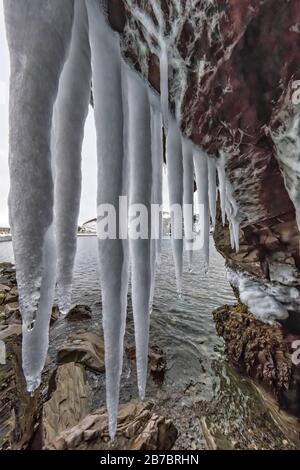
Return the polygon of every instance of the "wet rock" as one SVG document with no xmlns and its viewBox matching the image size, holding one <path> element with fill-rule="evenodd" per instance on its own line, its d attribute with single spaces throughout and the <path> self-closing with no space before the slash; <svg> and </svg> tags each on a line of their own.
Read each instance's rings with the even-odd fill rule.
<svg viewBox="0 0 300 470">
<path fill-rule="evenodd" d="M 156 345 L 152 345 L 149 347 L 148 360 L 148 365 L 150 373 L 154 381 L 159 384 L 163 384 L 167 364 L 165 355 L 161 348 Z M 136 361 L 136 350 L 134 345 L 126 345 L 125 350 L 126 348 L 126 353 L 129 360 Z"/>
<path fill-rule="evenodd" d="M 104 372 L 105 368 L 104 359 L 104 342 L 103 338 L 93 333 L 78 333 L 80 334 L 69 336 L 68 338 L 64 343 L 58 352 L 57 359 L 58 364 L 74 362 L 82 365 L 93 372 L 100 373 Z"/>
<path fill-rule="evenodd" d="M 66 316 L 66 319 L 70 321 L 79 321 L 84 320 L 82 321 L 88 320 L 92 318 L 91 313 L 91 309 L 89 306 L 83 305 L 76 305 L 70 310 Z"/>
<path fill-rule="evenodd" d="M 58 320 L 60 315 L 59 310 L 60 309 L 56 306 L 53 306 L 51 314 L 50 323 L 50 325 L 52 325 Z"/>
<path fill-rule="evenodd" d="M 275 396 L 282 408 L 295 415 L 300 417 L 300 366 L 292 363 L 293 342 L 300 339 L 300 337 L 290 334 L 280 325 L 266 325 L 257 320 L 250 314 L 245 306 L 240 304 L 233 306 L 224 306 L 214 311 L 214 318 L 218 335 L 222 336 L 225 342 L 225 353 L 232 364 L 240 371 L 246 374 Z"/>
<path fill-rule="evenodd" d="M 120 406 L 119 411 L 117 432 L 115 441 L 113 443 L 109 440 L 106 410 L 102 408 L 86 417 L 76 426 L 58 435 L 52 442 L 48 444 L 47 449 L 54 450 L 71 450 L 76 449 L 99 450 L 108 450 L 112 449 L 125 450 L 167 450 L 171 449 L 177 438 L 177 431 L 172 421 L 168 420 L 163 417 L 153 413 L 151 410 L 152 406 L 150 403 L 138 403 L 132 402 Z"/>
<path fill-rule="evenodd" d="M 80 422 L 88 414 L 88 391 L 86 381 L 85 372 L 82 366 L 73 363 L 69 363 L 58 367 L 49 381 L 49 395 L 52 397 L 44 404 L 42 418 L 43 442 L 46 444 L 54 440 L 59 434 L 67 429 L 71 428 Z"/>
<path fill-rule="evenodd" d="M 4 303 L 8 304 L 13 303 L 19 302 L 18 301 L 18 296 L 19 298 L 17 286 L 14 286 L 13 288 L 9 290 L 9 291 L 6 295 Z"/>
</svg>

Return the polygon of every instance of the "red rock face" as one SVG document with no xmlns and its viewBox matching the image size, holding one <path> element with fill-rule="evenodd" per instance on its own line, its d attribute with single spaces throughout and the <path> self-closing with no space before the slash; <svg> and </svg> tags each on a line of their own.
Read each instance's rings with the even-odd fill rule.
<svg viewBox="0 0 300 470">
<path fill-rule="evenodd" d="M 216 237 L 217 246 L 232 265 L 273 282 L 275 266 L 277 273 L 290 263 L 297 273 L 300 267 L 299 234 L 296 224 L 294 207 L 285 186 L 271 133 L 281 124 L 283 115 L 289 108 L 291 82 L 300 79 L 300 0 L 189 0 L 179 3 L 174 0 L 153 1 L 139 0 L 123 0 L 125 8 L 125 19 L 121 40 L 123 53 L 145 77 L 155 89 L 159 92 L 159 40 L 162 35 L 169 37 L 169 73 L 170 103 L 172 110 L 176 108 L 183 133 L 210 154 L 218 156 L 220 149 L 227 154 L 226 174 L 232 186 L 233 196 L 238 203 L 241 226 L 241 241 L 244 256 L 233 254 L 225 231 L 217 226 Z M 162 32 L 152 4 L 161 5 L 165 26 Z"/>
</svg>

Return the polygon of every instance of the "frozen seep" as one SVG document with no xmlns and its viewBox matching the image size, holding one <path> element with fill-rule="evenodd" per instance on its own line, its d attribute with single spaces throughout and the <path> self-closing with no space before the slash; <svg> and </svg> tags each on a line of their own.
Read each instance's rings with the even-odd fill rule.
<svg viewBox="0 0 300 470">
<path fill-rule="evenodd" d="M 273 132 L 272 137 L 276 147 L 276 156 L 280 166 L 284 179 L 285 185 L 289 194 L 290 198 L 294 205 L 296 213 L 298 228 L 300 230 L 300 109 L 293 116 L 288 118 L 282 127 L 281 127 L 275 132 Z"/>
<path fill-rule="evenodd" d="M 150 218 L 151 212 L 152 182 L 151 135 L 151 129 L 150 108 L 146 84 L 136 73 L 127 66 L 128 126 L 129 192 L 129 203 L 130 207 L 129 218 L 129 226 L 140 226 L 141 232 L 139 238 L 129 237 L 132 283 L 132 299 L 135 333 L 137 371 L 139 395 L 143 400 L 145 393 L 147 374 L 148 356 L 150 297 L 152 289 L 151 256 L 151 239 L 148 235 L 151 230 L 151 222 Z M 142 233 L 148 220 L 146 233 Z M 143 224 L 140 223 L 143 217 Z"/>
<path fill-rule="evenodd" d="M 167 45 L 166 41 L 162 39 L 161 41 L 160 62 L 160 81 L 161 103 L 161 107 L 163 120 L 163 124 L 166 131 L 168 131 L 169 113 L 169 96 L 168 73 L 168 52 Z"/>
<path fill-rule="evenodd" d="M 207 271 L 209 266 L 209 236 L 210 232 L 209 213 L 208 179 L 208 159 L 207 154 L 203 151 L 198 149 L 194 149 L 193 160 L 194 158 L 194 164 L 196 179 L 198 199 L 199 208 L 200 212 L 200 220 L 201 224 L 200 228 L 203 241 L 202 253 L 204 265 L 204 270 Z"/>
<path fill-rule="evenodd" d="M 194 184 L 194 174 L 193 155 L 193 151 L 192 144 L 186 139 L 182 137 L 182 145 L 183 167 L 183 212 L 184 228 L 185 244 L 188 256 L 188 265 L 190 270 L 192 268 L 193 242 L 194 235 L 193 230 L 193 217 Z"/>
<path fill-rule="evenodd" d="M 85 0 L 75 0 L 74 20 L 70 50 L 60 78 L 58 94 L 54 109 L 54 120 L 53 145 L 55 161 L 55 217 L 58 261 L 57 266 L 57 289 L 58 305 L 61 313 L 67 314 L 71 306 L 71 298 L 74 262 L 76 253 L 78 218 L 80 205 L 81 185 L 81 154 L 85 121 L 87 116 L 91 90 L 91 58 L 88 31 L 88 21 Z"/>
<path fill-rule="evenodd" d="M 48 347 L 48 331 L 54 292 L 55 268 L 56 261 L 52 228 L 53 216 L 53 181 L 52 176 L 50 142 L 53 108 L 57 93 L 60 74 L 65 60 L 71 36 L 73 17 L 73 1 L 47 0 L 28 0 L 17 3 L 13 0 L 4 0 L 6 28 L 11 60 L 10 93 L 10 156 L 9 160 L 11 185 L 9 199 L 10 223 L 12 231 L 19 295 L 19 301 L 23 324 L 23 364 L 28 390 L 34 391 L 39 385 Z"/>
<path fill-rule="evenodd" d="M 176 276 L 178 294 L 181 295 L 182 289 L 183 254 L 182 220 L 183 187 L 183 171 L 182 152 L 181 135 L 179 127 L 174 118 L 170 114 L 169 119 L 169 124 L 167 138 L 167 150 L 166 154 L 168 182 L 169 196 L 169 200 L 171 212 L 171 237 Z"/>
<path fill-rule="evenodd" d="M 105 230 L 107 213 L 113 207 L 117 221 L 119 217 L 119 198 L 123 193 L 125 157 L 123 147 L 123 125 L 121 65 L 120 48 L 117 34 L 110 29 L 102 12 L 98 0 L 88 0 L 87 5 L 90 32 L 95 120 L 97 136 L 98 171 L 98 191 L 97 195 L 98 211 L 98 241 L 99 265 L 102 295 L 102 306 L 105 347 L 106 389 L 107 405 L 109 420 L 109 432 L 112 440 L 116 432 L 120 382 L 123 359 L 123 342 L 125 329 L 127 302 L 128 276 L 128 256 L 127 241 L 118 236 L 120 227 L 116 226 L 116 238 L 104 238 L 104 230 L 100 230 L 100 226 Z"/>
</svg>

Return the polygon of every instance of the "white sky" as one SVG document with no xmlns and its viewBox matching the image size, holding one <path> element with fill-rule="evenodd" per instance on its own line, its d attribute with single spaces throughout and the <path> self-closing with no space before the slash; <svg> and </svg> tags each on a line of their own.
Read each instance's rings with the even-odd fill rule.
<svg viewBox="0 0 300 470">
<path fill-rule="evenodd" d="M 8 155 L 8 100 L 9 78 L 9 57 L 5 31 L 3 11 L 3 2 L 0 0 L 0 226 L 8 226 L 8 212 L 7 203 L 9 188 Z M 97 185 L 96 178 L 96 136 L 92 109 L 90 106 L 90 110 L 86 124 L 82 159 L 83 157 L 82 173 L 83 177 L 82 184 L 82 192 L 79 224 L 96 217 L 96 189 Z M 168 195 L 166 177 L 164 172 L 163 188 L 165 206 L 168 207 Z"/>
</svg>

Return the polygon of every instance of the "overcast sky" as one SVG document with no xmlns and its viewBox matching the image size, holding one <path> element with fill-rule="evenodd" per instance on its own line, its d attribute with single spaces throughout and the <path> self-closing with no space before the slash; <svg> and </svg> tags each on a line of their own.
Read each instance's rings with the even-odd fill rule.
<svg viewBox="0 0 300 470">
<path fill-rule="evenodd" d="M 3 2 L 0 0 L 0 226 L 8 226 L 8 214 L 7 201 L 9 189 L 8 156 L 8 100 L 9 78 L 9 58 L 5 32 L 3 12 Z M 85 130 L 85 136 L 83 146 L 83 159 L 82 172 L 83 176 L 81 206 L 80 210 L 79 223 L 80 224 L 92 218 L 96 217 L 96 188 L 97 184 L 96 179 L 96 136 L 92 109 L 90 106 L 90 111 L 87 120 Z M 164 174 L 164 201 L 167 208 L 168 202 L 168 194 L 166 181 L 166 177 Z"/>
</svg>

